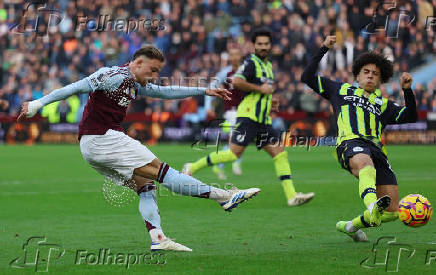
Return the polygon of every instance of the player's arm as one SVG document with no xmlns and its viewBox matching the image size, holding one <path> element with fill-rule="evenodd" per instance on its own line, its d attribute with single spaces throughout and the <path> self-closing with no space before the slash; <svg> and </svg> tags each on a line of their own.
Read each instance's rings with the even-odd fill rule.
<svg viewBox="0 0 436 275">
<path fill-rule="evenodd" d="M 114 86 L 120 81 L 121 75 L 117 75 L 111 78 L 108 74 L 111 68 L 103 67 L 84 79 L 78 81 L 61 88 L 55 90 L 50 93 L 39 99 L 28 102 L 23 103 L 20 114 L 17 120 L 21 121 L 26 118 L 32 117 L 36 114 L 38 110 L 47 105 L 53 102 L 63 100 L 73 95 L 81 93 L 87 93 L 92 92 L 98 90 L 104 90 Z"/>
<path fill-rule="evenodd" d="M 416 102 L 414 94 L 411 88 L 412 82 L 413 80 L 411 75 L 407 73 L 403 73 L 400 80 L 402 89 L 404 93 L 405 106 L 400 106 L 392 101 L 388 100 L 386 110 L 383 114 L 386 120 L 386 124 L 393 124 L 412 123 L 417 121 L 417 117 Z"/>
<path fill-rule="evenodd" d="M 263 94 L 272 94 L 273 90 L 271 86 L 267 83 L 260 85 L 255 84 L 251 83 L 255 76 L 255 66 L 253 60 L 245 60 L 243 64 L 239 67 L 237 72 L 234 75 L 232 81 L 233 87 L 238 90 L 246 92 L 255 92 Z"/>
<path fill-rule="evenodd" d="M 215 76 L 210 84 L 210 88 L 215 89 L 220 88 L 222 84 L 224 84 L 226 81 L 227 76 L 228 72 L 232 69 L 231 68 L 232 67 L 228 66 L 219 71 Z M 228 69 L 230 68 L 230 70 Z"/>
<path fill-rule="evenodd" d="M 49 104 L 53 102 L 59 101 L 67 98 L 75 94 L 88 92 L 92 92 L 92 88 L 89 83 L 87 79 L 85 78 L 61 88 L 55 90 L 50 93 L 39 99 L 28 102 L 24 102 L 22 105 L 21 111 L 18 117 L 17 121 L 21 121 L 27 118 L 33 117 L 37 112 L 40 109 L 44 106 Z"/>
<path fill-rule="evenodd" d="M 139 88 L 139 95 L 142 95 L 156 98 L 167 99 L 180 99 L 193 96 L 202 95 L 216 96 L 224 99 L 225 100 L 230 100 L 230 96 L 231 94 L 228 90 L 219 88 L 215 89 L 210 89 L 202 87 L 187 87 L 172 85 L 174 86 L 162 86 L 149 83 L 145 86 Z"/>
<path fill-rule="evenodd" d="M 330 79 L 317 75 L 318 68 L 320 62 L 323 57 L 328 51 L 336 42 L 336 36 L 327 36 L 324 42 L 322 47 L 317 52 L 303 72 L 301 76 L 301 81 L 306 84 L 311 88 L 317 93 L 321 95 L 325 98 L 329 99 L 331 94 L 336 92 L 341 88 L 342 83 L 334 81 Z"/>
</svg>

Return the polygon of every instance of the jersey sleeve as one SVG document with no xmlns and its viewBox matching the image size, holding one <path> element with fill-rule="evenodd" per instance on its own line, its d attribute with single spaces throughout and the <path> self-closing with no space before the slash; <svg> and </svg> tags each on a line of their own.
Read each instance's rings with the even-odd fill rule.
<svg viewBox="0 0 436 275">
<path fill-rule="evenodd" d="M 319 49 L 303 72 L 301 77 L 301 81 L 306 84 L 317 93 L 327 99 L 330 99 L 332 95 L 337 93 L 341 87 L 343 83 L 337 82 L 333 80 L 317 75 L 319 63 L 323 57 L 329 50 L 327 47 L 324 46 Z"/>
<path fill-rule="evenodd" d="M 323 97 L 327 99 L 331 98 L 333 94 L 337 94 L 343 84 L 343 83 L 332 80 L 328 78 L 317 75 L 316 76 L 305 83 L 314 91 L 319 94 Z"/>
<path fill-rule="evenodd" d="M 255 66 L 254 61 L 250 60 L 245 60 L 241 66 L 238 69 L 234 75 L 234 77 L 238 77 L 243 79 L 247 81 L 248 82 L 253 82 L 255 78 Z"/>
<path fill-rule="evenodd" d="M 127 75 L 120 73 L 107 67 L 103 67 L 92 74 L 86 78 L 91 86 L 93 92 L 98 90 L 111 91 L 116 90 L 120 86 L 124 79 L 129 77 Z"/>
<path fill-rule="evenodd" d="M 388 100 L 385 112 L 383 114 L 383 118 L 384 124 L 393 124 L 412 123 L 417 121 L 416 103 L 415 99 L 412 89 L 404 90 L 404 94 L 406 106 L 402 106 L 394 102 L 395 101 Z"/>
<path fill-rule="evenodd" d="M 59 101 L 67 98 L 75 94 L 82 93 L 88 93 L 92 91 L 91 87 L 86 79 L 83 79 L 76 82 L 70 84 L 64 87 L 55 90 L 41 98 L 37 100 L 44 106 L 53 102 Z"/>
<path fill-rule="evenodd" d="M 166 99 L 180 99 L 193 96 L 201 95 L 205 95 L 207 88 L 201 87 L 186 87 L 174 85 L 172 86 L 164 86 L 156 85 L 151 83 L 147 83 L 145 87 L 140 87 L 138 91 L 139 95 L 157 98 Z"/>
<path fill-rule="evenodd" d="M 229 66 L 224 68 L 216 74 L 212 82 L 211 81 L 210 87 L 211 89 L 215 89 L 220 88 L 221 85 L 226 82 L 227 75 L 231 70 L 231 66 Z"/>
</svg>

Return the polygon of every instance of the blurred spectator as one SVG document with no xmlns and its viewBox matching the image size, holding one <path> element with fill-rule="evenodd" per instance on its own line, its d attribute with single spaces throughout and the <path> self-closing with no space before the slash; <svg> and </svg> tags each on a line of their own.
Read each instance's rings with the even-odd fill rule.
<svg viewBox="0 0 436 275">
<path fill-rule="evenodd" d="M 231 45 L 237 45 L 246 53 L 251 52 L 250 34 L 254 27 L 265 26 L 273 30 L 273 44 L 271 58 L 276 74 L 275 90 L 280 99 L 281 112 L 307 111 L 312 112 L 328 110 L 328 102 L 308 91 L 298 80 L 301 72 L 326 35 L 333 33 L 337 34 L 338 43 L 321 62 L 321 73 L 341 81 L 353 81 L 350 71 L 353 60 L 361 53 L 368 50 L 376 50 L 388 56 L 394 62 L 395 78 L 404 70 L 412 70 L 430 60 L 434 60 L 436 45 L 434 30 L 425 28 L 426 18 L 436 14 L 436 0 L 397 1 L 395 9 L 389 9 L 375 0 L 316 0 L 310 1 L 298 0 L 270 1 L 214 0 L 200 1 L 192 0 L 176 1 L 132 0 L 58 1 L 50 0 L 47 9 L 56 10 L 63 20 L 47 27 L 50 13 L 39 14 L 33 9 L 28 18 L 20 18 L 25 0 L 6 0 L 0 2 L 0 98 L 6 100 L 9 106 L 0 110 L 13 115 L 17 113 L 23 101 L 39 98 L 49 92 L 86 76 L 103 66 L 122 65 L 129 61 L 133 53 L 145 43 L 153 43 L 163 50 L 166 57 L 166 64 L 160 75 L 177 79 L 202 74 L 213 76 L 224 66 L 229 65 L 224 53 Z M 206 116 L 201 111 L 201 103 L 194 99 L 181 102 L 178 109 L 178 101 L 161 103 L 155 99 L 139 99 L 130 107 L 129 112 L 144 112 L 148 114 L 167 112 L 178 113 L 185 123 L 204 120 Z M 434 110 L 436 78 L 416 87 L 419 110 Z M 123 19 L 153 22 L 160 28 L 152 29 L 150 24 L 131 32 L 115 29 L 113 23 L 105 26 L 100 19 L 105 16 L 113 21 Z M 49 34 L 37 36 L 30 31 L 23 34 L 15 33 L 22 29 L 13 27 L 15 22 L 26 22 L 28 31 L 39 21 L 38 30 Z M 394 83 L 388 92 L 394 100 L 403 100 L 398 85 Z M 79 95 L 80 104 L 78 118 L 87 100 L 87 95 Z M 78 29 L 77 21 L 79 17 L 86 17 L 88 22 Z M 387 17 L 388 21 L 387 30 L 382 30 Z M 412 15 L 418 16 L 416 20 L 409 22 Z"/>
</svg>

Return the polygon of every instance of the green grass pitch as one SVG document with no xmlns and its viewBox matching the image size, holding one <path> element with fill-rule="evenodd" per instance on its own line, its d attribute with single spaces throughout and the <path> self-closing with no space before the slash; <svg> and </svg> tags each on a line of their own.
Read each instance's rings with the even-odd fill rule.
<svg viewBox="0 0 436 275">
<path fill-rule="evenodd" d="M 231 213 L 224 212 L 215 202 L 204 199 L 176 196 L 162 189 L 158 199 L 164 232 L 181 243 L 192 248 L 193 253 L 165 253 L 165 264 L 132 264 L 127 270 L 125 265 L 93 264 L 75 264 L 77 250 L 85 250 L 91 253 L 98 253 L 99 249 L 110 249 L 111 253 L 137 254 L 148 253 L 150 240 L 138 210 L 137 200 L 123 208 L 113 207 L 104 201 L 101 192 L 103 178 L 82 159 L 79 146 L 55 145 L 33 146 L 0 146 L 0 274 L 35 273 L 35 268 L 29 258 L 25 268 L 14 268 L 10 266 L 11 261 L 24 255 L 23 244 L 31 237 L 42 236 L 47 238 L 47 243 L 60 245 L 66 251 L 63 256 L 50 262 L 48 272 L 56 274 L 63 273 L 81 274 L 142 273 L 235 273 L 331 274 L 382 273 L 393 271 L 423 274 L 436 274 L 436 223 L 435 218 L 422 228 L 408 228 L 399 221 L 366 230 L 370 243 L 353 243 L 351 239 L 336 231 L 335 224 L 339 220 L 352 218 L 363 211 L 364 205 L 359 197 L 356 180 L 339 166 L 328 147 L 311 148 L 308 152 L 303 148 L 288 148 L 295 184 L 298 191 L 315 191 L 317 196 L 309 204 L 293 208 L 287 208 L 282 188 L 275 175 L 272 160 L 265 152 L 258 152 L 251 146 L 243 156 L 243 177 L 232 176 L 229 164 L 226 168 L 229 178 L 226 182 L 217 180 L 209 168 L 201 171 L 195 176 L 205 182 L 223 185 L 228 182 L 240 188 L 259 187 L 263 190 L 257 197 L 241 205 Z M 398 179 L 401 197 L 411 193 L 420 193 L 436 205 L 436 146 L 388 146 L 389 158 Z M 189 145 L 160 145 L 149 148 L 162 160 L 179 170 L 185 162 L 195 160 L 208 152 L 191 149 Z M 379 237 L 396 237 L 396 244 L 380 244 L 375 251 L 370 251 Z M 387 263 L 383 265 L 384 255 L 388 249 L 390 252 Z"/>
</svg>

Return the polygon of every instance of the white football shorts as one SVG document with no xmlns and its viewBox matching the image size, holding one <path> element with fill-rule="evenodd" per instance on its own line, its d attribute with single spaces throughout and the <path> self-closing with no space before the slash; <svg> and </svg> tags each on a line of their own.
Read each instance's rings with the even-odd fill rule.
<svg viewBox="0 0 436 275">
<path fill-rule="evenodd" d="M 122 185 L 124 181 L 132 178 L 134 169 L 144 166 L 153 161 L 156 157 L 149 149 L 138 141 L 121 132 L 110 129 L 103 135 L 82 135 L 80 142 L 80 147 L 83 158 L 96 170 L 101 174 L 111 180 L 118 185 Z"/>
</svg>

